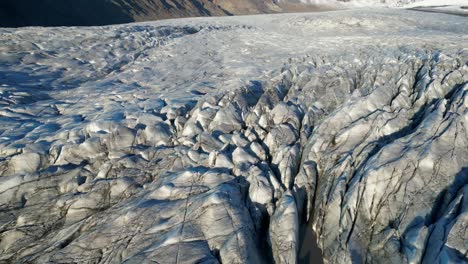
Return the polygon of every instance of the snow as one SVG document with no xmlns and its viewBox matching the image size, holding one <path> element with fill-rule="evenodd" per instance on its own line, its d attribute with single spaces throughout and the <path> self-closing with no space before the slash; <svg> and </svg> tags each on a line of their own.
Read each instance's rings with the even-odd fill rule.
<svg viewBox="0 0 468 264">
<path fill-rule="evenodd" d="M 326 0 L 300 0 L 301 3 L 317 5 L 329 6 L 337 8 L 350 8 L 383 7 L 399 7 L 403 8 L 422 7 L 436 7 L 445 6 L 460 7 L 468 5 L 468 0 L 386 0 L 382 1 L 378 0 L 352 0 L 346 1 L 334 0 L 330 1 Z"/>
<path fill-rule="evenodd" d="M 406 4 L 405 7 L 428 7 L 447 6 L 468 6 L 468 1 L 466 0 L 419 0 L 421 1 L 416 1 L 413 3 Z"/>
</svg>

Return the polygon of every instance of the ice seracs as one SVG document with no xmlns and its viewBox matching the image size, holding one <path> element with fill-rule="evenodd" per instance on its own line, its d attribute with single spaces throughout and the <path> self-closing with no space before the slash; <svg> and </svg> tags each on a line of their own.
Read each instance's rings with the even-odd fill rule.
<svg viewBox="0 0 468 264">
<path fill-rule="evenodd" d="M 1 29 L 0 82 L 4 83 L 0 97 L 0 262 L 57 263 L 80 262 L 105 263 L 136 263 L 156 261 L 167 263 L 296 263 L 302 245 L 301 236 L 307 223 L 314 229 L 325 263 L 403 263 L 466 262 L 467 119 L 468 57 L 466 50 L 468 23 L 463 17 L 398 10 L 360 10 L 325 13 L 180 20 L 90 28 L 47 28 Z M 32 56 L 29 51 L 41 51 L 44 56 Z"/>
</svg>

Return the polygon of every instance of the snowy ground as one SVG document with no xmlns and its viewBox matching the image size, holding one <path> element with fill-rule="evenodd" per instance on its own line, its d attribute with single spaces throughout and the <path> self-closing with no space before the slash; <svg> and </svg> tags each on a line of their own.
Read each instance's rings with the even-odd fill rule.
<svg viewBox="0 0 468 264">
<path fill-rule="evenodd" d="M 409 3 L 403 6 L 408 7 L 427 7 L 446 6 L 463 6 L 468 5 L 468 2 L 464 0 L 421 0 L 417 1 L 413 1 L 413 3 Z"/>
<path fill-rule="evenodd" d="M 264 262 L 293 263 L 300 249 L 300 231 L 309 217 L 326 261 L 333 263 L 360 262 L 432 262 L 436 260 L 466 261 L 467 186 L 468 168 L 467 140 L 468 20 L 461 16 L 392 9 L 361 10 L 292 14 L 212 18 L 196 18 L 91 28 L 38 28 L 0 29 L 0 262 L 129 262 L 156 261 L 160 263 L 227 262 Z"/>
</svg>

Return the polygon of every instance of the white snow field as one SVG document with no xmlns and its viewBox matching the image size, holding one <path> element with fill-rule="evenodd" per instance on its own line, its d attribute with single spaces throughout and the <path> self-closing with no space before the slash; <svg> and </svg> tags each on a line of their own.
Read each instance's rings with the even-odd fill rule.
<svg viewBox="0 0 468 264">
<path fill-rule="evenodd" d="M 462 16 L 394 9 L 361 9 L 319 13 L 183 19 L 102 27 L 0 29 L 0 263 L 273 263 L 295 263 L 306 260 L 310 245 L 301 242 L 313 233 L 304 231 L 307 221 L 314 231 L 325 263 L 467 263 L 468 246 L 468 19 Z"/>
<path fill-rule="evenodd" d="M 415 7 L 425 7 L 458 6 L 468 6 L 468 0 L 295 0 L 278 0 L 279 3 L 283 2 L 300 2 L 305 4 L 326 5 L 340 7 L 346 6 L 349 7 L 374 7 L 378 6 L 383 7 L 402 7 L 406 8 Z"/>
</svg>

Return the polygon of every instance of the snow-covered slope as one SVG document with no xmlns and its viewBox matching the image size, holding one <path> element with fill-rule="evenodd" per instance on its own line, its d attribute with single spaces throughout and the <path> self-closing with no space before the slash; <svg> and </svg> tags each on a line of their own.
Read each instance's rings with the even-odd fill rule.
<svg viewBox="0 0 468 264">
<path fill-rule="evenodd" d="M 466 262 L 468 175 L 468 21 L 464 17 L 404 10 L 370 9 L 318 13 L 184 19 L 101 27 L 0 29 L 0 263 L 273 263 L 296 263 L 297 258 L 306 258 L 311 245 L 302 243 L 307 221 L 315 232 L 326 263 L 411 263 Z"/>
<path fill-rule="evenodd" d="M 412 0 L 414 1 L 410 1 L 405 5 L 408 7 L 412 7 L 421 6 L 419 7 L 426 6 L 424 7 L 433 6 L 464 6 L 468 5 L 468 1 L 464 0 L 416 0 Z"/>
<path fill-rule="evenodd" d="M 425 7 L 448 6 L 468 6 L 468 1 L 464 0 L 280 0 L 276 2 L 290 3 L 293 2 L 299 2 L 304 4 L 319 5 L 317 6 L 324 5 L 334 6 L 340 8 L 365 7 L 403 7 L 407 8 L 412 7 Z"/>
</svg>

